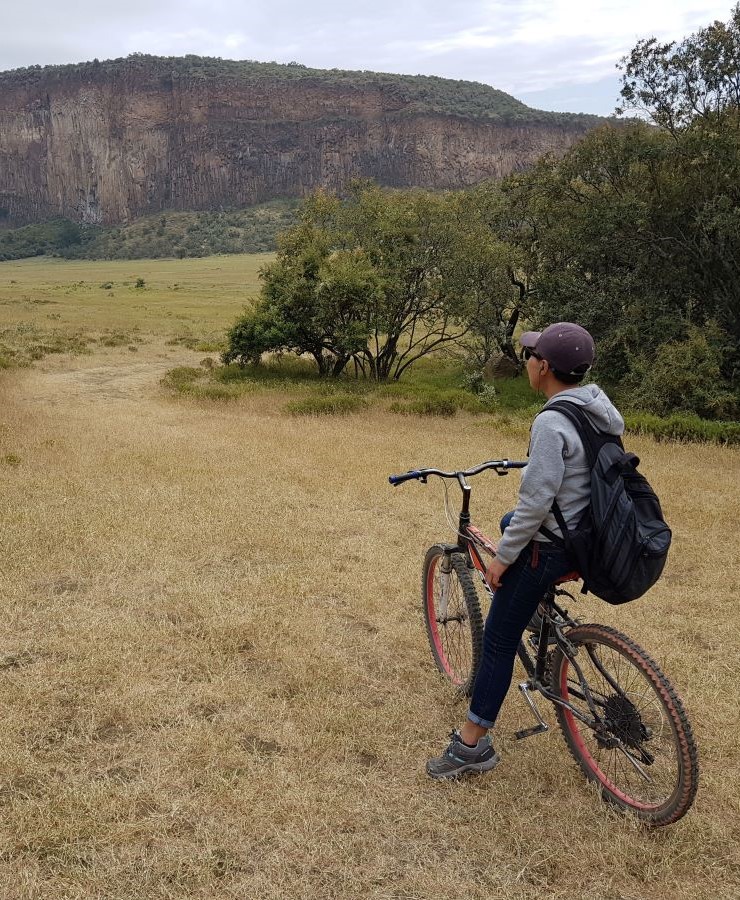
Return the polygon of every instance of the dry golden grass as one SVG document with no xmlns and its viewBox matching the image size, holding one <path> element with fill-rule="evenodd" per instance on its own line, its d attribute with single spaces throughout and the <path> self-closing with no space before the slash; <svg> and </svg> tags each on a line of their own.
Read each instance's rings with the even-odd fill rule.
<svg viewBox="0 0 740 900">
<path fill-rule="evenodd" d="M 740 895 L 738 701 L 740 571 L 736 549 L 740 451 L 631 441 L 664 501 L 676 540 L 666 575 L 648 598 L 618 611 L 590 598 L 579 604 L 584 618 L 616 624 L 641 643 L 663 664 L 684 697 L 699 743 L 702 778 L 695 808 L 678 825 L 652 832 L 609 810 L 585 784 L 557 731 L 517 743 L 511 735 L 532 720 L 514 691 L 507 701 L 494 737 L 504 760 L 491 776 L 450 785 L 429 782 L 423 772 L 425 758 L 443 748 L 446 733 L 465 713 L 431 664 L 419 603 L 420 566 L 426 546 L 446 534 L 440 485 L 389 487 L 385 476 L 416 464 L 467 465 L 493 456 L 525 453 L 526 431 L 496 432 L 482 419 L 420 420 L 373 411 L 340 419 L 287 417 L 279 392 L 248 395 L 230 404 L 174 400 L 158 383 L 164 368 L 200 358 L 151 338 L 134 357 L 121 347 L 82 357 L 49 357 L 33 368 L 0 375 L 1 598 L 4 614 L 0 645 L 0 897 L 5 898 L 537 898 L 734 898 Z M 479 477 L 472 497 L 477 523 L 489 531 L 514 501 L 518 478 Z"/>
</svg>

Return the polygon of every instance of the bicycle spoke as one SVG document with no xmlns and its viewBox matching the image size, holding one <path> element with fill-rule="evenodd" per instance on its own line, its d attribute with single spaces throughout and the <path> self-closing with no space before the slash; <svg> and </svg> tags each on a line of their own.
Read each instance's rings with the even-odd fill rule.
<svg viewBox="0 0 740 900">
<path fill-rule="evenodd" d="M 482 622 L 478 597 L 464 558 L 457 554 L 445 555 L 439 547 L 430 548 L 425 564 L 424 587 L 424 608 L 432 651 L 440 671 L 466 693 L 470 689 L 478 663 L 482 630 Z M 442 616 L 442 601 L 445 590 L 447 595 Z M 443 562 L 450 571 L 442 572 Z"/>
<path fill-rule="evenodd" d="M 579 655 L 579 662 L 599 715 L 604 721 L 606 729 L 604 736 L 575 717 L 571 716 L 581 744 L 606 782 L 622 795 L 631 797 L 640 805 L 658 804 L 670 796 L 679 778 L 678 761 L 672 733 L 655 687 L 627 657 L 611 646 L 588 644 L 586 654 Z M 592 718 L 580 680 L 570 666 L 567 681 L 569 700 L 585 717 Z M 643 759 L 641 753 L 649 754 Z"/>
</svg>

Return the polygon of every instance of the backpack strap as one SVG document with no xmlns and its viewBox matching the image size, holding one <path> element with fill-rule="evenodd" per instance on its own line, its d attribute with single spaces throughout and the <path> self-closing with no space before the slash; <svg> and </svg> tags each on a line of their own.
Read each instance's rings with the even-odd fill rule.
<svg viewBox="0 0 740 900">
<path fill-rule="evenodd" d="M 566 400 L 559 400 L 543 408 L 542 412 L 553 410 L 566 416 L 575 428 L 581 440 L 590 470 L 594 468 L 601 448 L 607 443 L 616 443 L 622 448 L 622 442 L 618 437 L 606 434 L 594 428 L 587 416 L 578 405 Z M 572 552 L 572 543 L 568 527 L 557 501 L 553 501 L 551 510 L 562 533 L 562 538 L 542 525 L 539 531 L 547 537 L 557 546 Z M 584 581 L 582 593 L 587 593 L 588 587 L 585 581 L 586 573 L 581 572 Z"/>
<path fill-rule="evenodd" d="M 594 467 L 599 452 L 604 443 L 611 441 L 611 437 L 595 429 L 586 415 L 578 405 L 565 400 L 559 400 L 545 407 L 541 412 L 553 410 L 564 415 L 569 419 L 576 429 L 582 442 L 590 468 Z"/>
</svg>

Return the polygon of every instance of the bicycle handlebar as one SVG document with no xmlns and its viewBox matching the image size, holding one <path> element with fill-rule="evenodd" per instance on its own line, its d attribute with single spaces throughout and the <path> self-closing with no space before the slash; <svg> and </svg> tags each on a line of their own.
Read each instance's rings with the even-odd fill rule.
<svg viewBox="0 0 740 900">
<path fill-rule="evenodd" d="M 506 475 L 509 469 L 523 468 L 527 466 L 527 461 L 513 461 L 505 459 L 502 460 L 491 460 L 467 470 L 456 472 L 446 472 L 431 468 L 412 470 L 402 474 L 389 476 L 389 483 L 395 487 L 406 481 L 414 479 L 419 480 L 425 483 L 430 475 L 452 479 L 458 479 L 474 475 L 488 469 L 495 469 L 498 475 Z"/>
</svg>

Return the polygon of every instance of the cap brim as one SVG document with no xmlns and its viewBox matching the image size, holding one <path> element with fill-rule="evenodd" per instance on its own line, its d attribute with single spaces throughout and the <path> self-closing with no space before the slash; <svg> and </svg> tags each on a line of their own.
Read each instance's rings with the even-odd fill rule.
<svg viewBox="0 0 740 900">
<path fill-rule="evenodd" d="M 534 350 L 538 341 L 541 336 L 542 332 L 531 331 L 523 333 L 519 339 L 520 346 Z"/>
</svg>

